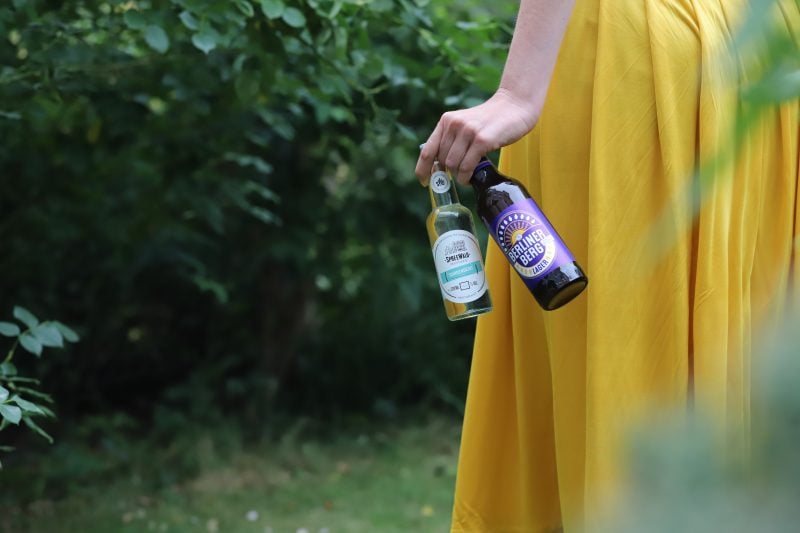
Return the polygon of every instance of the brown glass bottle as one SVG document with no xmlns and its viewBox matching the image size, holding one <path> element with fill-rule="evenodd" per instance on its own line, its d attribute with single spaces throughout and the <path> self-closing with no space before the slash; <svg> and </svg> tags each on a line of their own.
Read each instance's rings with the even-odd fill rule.
<svg viewBox="0 0 800 533">
<path fill-rule="evenodd" d="M 483 158 L 472 173 L 471 182 L 476 194 L 477 213 L 508 260 L 543 309 L 554 310 L 568 303 L 584 290 L 589 280 L 560 237 L 522 184 L 514 179 L 499 173 L 488 159 Z"/>
</svg>

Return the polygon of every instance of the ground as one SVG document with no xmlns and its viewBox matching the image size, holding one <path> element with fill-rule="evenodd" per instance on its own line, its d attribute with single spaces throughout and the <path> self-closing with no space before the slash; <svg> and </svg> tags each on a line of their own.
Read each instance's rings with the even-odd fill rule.
<svg viewBox="0 0 800 533">
<path fill-rule="evenodd" d="M 42 499 L 23 505 L 2 509 L 0 527 L 4 531 L 55 532 L 137 532 L 142 531 L 275 533 L 444 532 L 448 530 L 457 455 L 459 426 L 456 419 L 433 418 L 423 423 L 382 426 L 379 430 L 337 436 L 331 439 L 300 442 L 293 438 L 247 448 L 233 455 L 225 462 L 172 485 L 146 490 L 142 481 L 134 476 L 111 480 L 101 486 L 83 487 L 60 499 Z"/>
</svg>

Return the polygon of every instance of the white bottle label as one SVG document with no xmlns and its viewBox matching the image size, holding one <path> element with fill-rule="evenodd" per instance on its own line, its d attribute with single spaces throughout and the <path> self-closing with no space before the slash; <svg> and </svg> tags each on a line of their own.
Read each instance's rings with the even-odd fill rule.
<svg viewBox="0 0 800 533">
<path fill-rule="evenodd" d="M 445 172 L 441 171 L 437 171 L 431 175 L 430 182 L 430 186 L 433 192 L 441 194 L 447 192 L 450 188 L 450 179 Z"/>
<path fill-rule="evenodd" d="M 469 303 L 483 296 L 487 289 L 487 285 L 480 248 L 476 237 L 468 231 L 462 230 L 451 230 L 440 235 L 435 242 L 432 249 L 439 283 L 444 298 L 455 303 Z"/>
</svg>

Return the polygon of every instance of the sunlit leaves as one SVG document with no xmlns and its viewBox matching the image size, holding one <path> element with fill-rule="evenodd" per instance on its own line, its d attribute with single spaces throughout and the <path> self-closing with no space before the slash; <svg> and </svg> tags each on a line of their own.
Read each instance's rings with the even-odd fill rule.
<svg viewBox="0 0 800 533">
<path fill-rule="evenodd" d="M 63 338 L 59 329 L 55 325 L 48 323 L 41 323 L 31 330 L 31 334 L 40 342 L 43 347 L 63 347 Z"/>
<path fill-rule="evenodd" d="M 260 3 L 261 9 L 264 15 L 269 19 L 275 19 L 280 18 L 284 11 L 285 6 L 282 0 L 261 0 Z"/>
<path fill-rule="evenodd" d="M 17 306 L 13 310 L 13 316 L 25 325 L 25 329 L 12 322 L 0 321 L 0 333 L 7 337 L 16 338 L 0 367 L 0 430 L 11 424 L 18 425 L 22 423 L 51 443 L 53 438 L 34 421 L 33 417 L 53 418 L 55 416 L 52 410 L 38 402 L 52 403 L 50 396 L 32 387 L 39 384 L 37 379 L 17 375 L 17 369 L 11 361 L 14 355 L 17 344 L 26 351 L 41 357 L 44 348 L 62 348 L 65 340 L 74 343 L 80 338 L 72 329 L 58 321 L 46 321 L 40 322 L 38 318 L 25 308 Z M 23 398 L 22 394 L 26 395 L 29 399 Z"/>
<path fill-rule="evenodd" d="M 301 11 L 297 9 L 292 7 L 288 7 L 282 12 L 281 16 L 284 21 L 290 26 L 294 28 L 301 28 L 305 26 L 306 22 L 305 17 Z"/>
<path fill-rule="evenodd" d="M 147 20 L 142 12 L 137 10 L 127 10 L 123 15 L 123 19 L 125 23 L 129 28 L 133 29 L 140 30 L 144 29 L 147 25 Z"/>
<path fill-rule="evenodd" d="M 53 440 L 52 436 L 50 435 L 43 429 L 29 416 L 26 416 L 22 418 L 23 423 L 30 429 L 52 444 Z"/>
<path fill-rule="evenodd" d="M 0 335 L 11 337 L 15 337 L 19 335 L 20 331 L 19 327 L 15 324 L 8 322 L 0 322 Z"/>
<path fill-rule="evenodd" d="M 150 47 L 160 53 L 165 53 L 169 48 L 169 39 L 165 31 L 161 27 L 154 25 L 148 25 L 144 30 L 144 34 L 145 40 Z"/>
<path fill-rule="evenodd" d="M 75 343 L 79 341 L 79 335 L 73 330 L 69 327 L 62 323 L 58 321 L 53 321 L 52 323 L 59 331 L 64 339 L 71 343 Z"/>
<path fill-rule="evenodd" d="M 31 328 L 35 327 L 40 322 L 38 320 L 31 312 L 24 308 L 17 306 L 13 308 L 13 316 L 22 322 L 27 326 Z"/>
<path fill-rule="evenodd" d="M 187 29 L 192 30 L 198 30 L 198 22 L 194 15 L 187 11 L 182 11 L 179 16 L 180 20 Z"/>
<path fill-rule="evenodd" d="M 5 420 L 12 424 L 17 424 L 20 422 L 22 415 L 22 411 L 19 407 L 6 404 L 0 404 L 0 416 Z"/>
<path fill-rule="evenodd" d="M 41 341 L 39 339 L 29 332 L 24 332 L 19 338 L 20 345 L 26 350 L 31 353 L 38 356 L 41 355 L 43 346 Z"/>
<path fill-rule="evenodd" d="M 248 18 L 253 16 L 255 12 L 253 6 L 249 0 L 235 0 L 235 3 L 240 12 Z"/>
<path fill-rule="evenodd" d="M 193 35 L 191 40 L 193 45 L 204 53 L 207 54 L 217 47 L 220 37 L 219 33 L 210 27 L 206 27 Z"/>
</svg>

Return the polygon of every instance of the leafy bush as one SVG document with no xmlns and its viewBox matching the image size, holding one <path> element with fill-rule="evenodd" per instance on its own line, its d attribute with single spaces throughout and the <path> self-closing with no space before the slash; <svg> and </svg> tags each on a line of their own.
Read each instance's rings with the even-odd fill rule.
<svg viewBox="0 0 800 533">
<path fill-rule="evenodd" d="M 63 347 L 65 342 L 76 342 L 80 339 L 72 329 L 58 321 L 50 321 L 40 322 L 37 317 L 24 308 L 14 307 L 13 316 L 22 323 L 22 327 L 14 322 L 0 322 L 0 335 L 14 339 L 12 344 L 0 366 L 0 432 L 10 425 L 17 425 L 21 422 L 33 431 L 52 443 L 52 437 L 36 423 L 35 418 L 55 418 L 54 412 L 44 405 L 52 403 L 52 398 L 36 388 L 41 383 L 37 379 L 23 376 L 19 374 L 13 360 L 17 348 L 21 347 L 28 352 L 38 357 L 42 355 L 44 347 L 57 348 Z M 9 446 L 0 446 L 0 451 L 5 452 L 14 450 Z"/>
<path fill-rule="evenodd" d="M 427 400 L 450 403 L 463 396 L 471 325 L 451 325 L 444 319 L 423 226 L 429 201 L 412 174 L 416 148 L 445 107 L 468 106 L 494 88 L 500 71 L 514 5 L 389 0 L 83 1 L 17 0 L 0 10 L 0 204 L 4 252 L 0 267 L 0 296 L 48 309 L 84 330 L 84 352 L 79 361 L 47 360 L 40 367 L 66 412 L 103 411 L 113 405 L 137 416 L 152 413 L 154 405 L 185 412 L 238 414 L 259 423 L 267 412 L 298 410 L 320 415 L 355 409 L 390 414 L 399 405 Z"/>
</svg>

